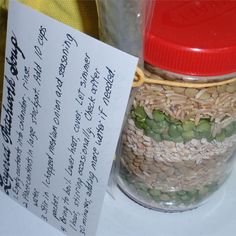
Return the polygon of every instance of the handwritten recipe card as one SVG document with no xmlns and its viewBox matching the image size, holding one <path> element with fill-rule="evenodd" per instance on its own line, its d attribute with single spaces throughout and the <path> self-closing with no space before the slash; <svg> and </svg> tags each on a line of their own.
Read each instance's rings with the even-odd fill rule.
<svg viewBox="0 0 236 236">
<path fill-rule="evenodd" d="M 113 158 L 118 140 L 135 70 L 137 63 L 137 59 L 33 10 L 15 1 L 10 1 L 5 66 L 0 142 L 1 153 L 0 164 L 0 189 L 23 206 L 47 222 L 68 235 L 82 235 L 91 236 L 95 234 Z"/>
</svg>

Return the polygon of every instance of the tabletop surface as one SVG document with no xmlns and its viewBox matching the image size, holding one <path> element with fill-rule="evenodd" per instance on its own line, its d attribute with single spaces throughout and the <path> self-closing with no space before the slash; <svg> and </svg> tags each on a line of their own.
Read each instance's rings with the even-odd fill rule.
<svg viewBox="0 0 236 236">
<path fill-rule="evenodd" d="M 97 236 L 190 236 L 235 236 L 236 228 L 236 167 L 232 174 L 222 188 L 211 197 L 206 204 L 197 209 L 181 213 L 162 213 L 147 209 L 135 203 L 129 199 L 121 192 L 117 189 L 114 190 L 114 200 L 110 195 L 106 194 L 100 220 L 98 227 Z M 64 235 L 29 212 L 2 193 L 0 193 L 0 207 L 1 211 L 0 218 L 0 236 L 60 236 Z"/>
</svg>

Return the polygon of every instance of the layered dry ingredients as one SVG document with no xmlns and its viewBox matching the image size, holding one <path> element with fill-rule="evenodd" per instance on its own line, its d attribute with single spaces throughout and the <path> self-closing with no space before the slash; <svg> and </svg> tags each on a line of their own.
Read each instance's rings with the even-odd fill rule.
<svg viewBox="0 0 236 236">
<path fill-rule="evenodd" d="M 132 109 L 122 137 L 123 145 L 121 158 L 120 179 L 120 185 L 125 192 L 140 203 L 149 207 L 163 209 L 167 211 L 182 210 L 190 209 L 195 207 L 219 187 L 230 173 L 232 164 L 231 161 L 236 142 L 236 82 L 229 84 L 207 88 L 196 89 L 196 88 L 173 87 L 154 84 L 144 84 L 138 91 L 135 97 Z"/>
</svg>

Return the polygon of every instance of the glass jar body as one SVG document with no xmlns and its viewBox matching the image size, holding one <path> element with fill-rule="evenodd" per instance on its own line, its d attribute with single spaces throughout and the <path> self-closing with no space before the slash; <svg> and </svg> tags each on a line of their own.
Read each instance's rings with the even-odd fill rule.
<svg viewBox="0 0 236 236">
<path fill-rule="evenodd" d="M 229 175 L 232 169 L 236 144 L 236 81 L 217 86 L 199 88 L 191 87 L 154 84 L 144 84 L 139 88 L 133 90 L 133 100 L 129 115 L 121 137 L 121 149 L 119 157 L 118 185 L 128 196 L 145 207 L 170 212 L 190 210 L 199 206 L 222 185 Z M 146 76 L 154 80 L 156 79 L 186 81 L 197 83 L 203 81 L 207 84 L 211 78 L 201 78 L 176 75 L 147 65 Z M 213 79 L 218 81 L 217 76 Z"/>
</svg>

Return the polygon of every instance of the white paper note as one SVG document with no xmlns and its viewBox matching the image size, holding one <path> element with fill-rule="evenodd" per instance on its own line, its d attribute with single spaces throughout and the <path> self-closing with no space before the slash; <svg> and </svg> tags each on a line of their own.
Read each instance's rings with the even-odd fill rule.
<svg viewBox="0 0 236 236">
<path fill-rule="evenodd" d="M 1 122 L 0 147 L 1 154 L 0 163 L 0 188 L 9 196 L 50 224 L 69 235 L 83 235 L 90 236 L 95 235 L 96 228 L 105 192 L 109 174 L 125 111 L 137 62 L 137 58 L 126 54 L 29 8 L 15 1 L 10 1 L 5 66 L 4 90 Z"/>
</svg>

